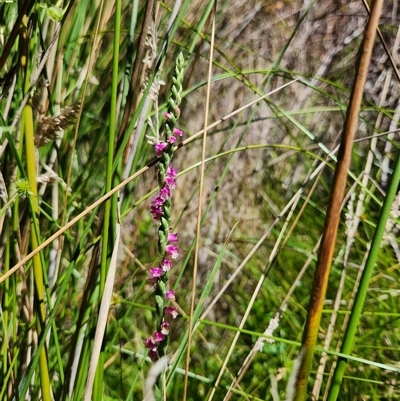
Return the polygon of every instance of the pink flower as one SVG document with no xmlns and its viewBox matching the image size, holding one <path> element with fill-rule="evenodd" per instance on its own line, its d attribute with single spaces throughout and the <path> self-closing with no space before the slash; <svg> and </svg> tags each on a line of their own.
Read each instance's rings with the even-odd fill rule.
<svg viewBox="0 0 400 401">
<path fill-rule="evenodd" d="M 165 321 L 163 323 L 162 321 L 161 328 L 161 332 L 162 334 L 167 335 L 169 334 L 169 330 L 170 326 L 169 322 Z"/>
<path fill-rule="evenodd" d="M 172 115 L 172 114 L 168 112 L 164 112 L 163 114 L 165 118 L 170 119 L 171 119 Z"/>
<path fill-rule="evenodd" d="M 169 291 L 167 291 L 166 294 L 166 299 L 169 300 L 175 300 L 175 295 L 173 290 Z"/>
<path fill-rule="evenodd" d="M 173 130 L 173 134 L 182 137 L 183 133 L 183 131 L 177 128 L 174 128 Z"/>
<path fill-rule="evenodd" d="M 170 189 L 173 189 L 177 187 L 176 179 L 177 178 L 173 177 L 166 175 L 165 180 L 165 182 Z"/>
<path fill-rule="evenodd" d="M 176 182 L 177 170 L 172 167 L 172 165 L 169 165 L 167 168 L 166 173 L 165 182 L 167 186 L 171 189 L 172 189 L 176 188 L 177 184 Z"/>
<path fill-rule="evenodd" d="M 176 137 L 173 135 L 171 135 L 168 141 L 168 142 L 172 144 L 176 142 Z"/>
<path fill-rule="evenodd" d="M 146 348 L 150 349 L 149 350 L 149 355 L 150 359 L 154 362 L 154 361 L 158 360 L 158 354 L 156 344 L 154 344 L 151 338 L 148 338 L 145 343 Z"/>
<path fill-rule="evenodd" d="M 145 345 L 149 350 L 149 355 L 150 359 L 154 362 L 158 360 L 159 358 L 158 352 L 157 349 L 157 344 L 162 341 L 164 340 L 165 336 L 163 333 L 159 332 L 154 332 L 152 336 L 151 337 L 146 339 Z"/>
<path fill-rule="evenodd" d="M 175 178 L 177 175 L 177 170 L 172 167 L 172 165 L 169 165 L 167 168 L 166 174 L 171 177 Z"/>
<path fill-rule="evenodd" d="M 163 200 L 170 198 L 171 194 L 170 189 L 167 185 L 160 190 L 158 197 Z"/>
<path fill-rule="evenodd" d="M 155 220 L 160 220 L 163 213 L 162 207 L 160 206 L 151 206 L 150 211 L 150 212 Z"/>
<path fill-rule="evenodd" d="M 171 316 L 173 320 L 174 319 L 179 315 L 177 309 L 178 308 L 172 307 L 166 307 L 164 310 L 164 312 L 165 314 Z"/>
<path fill-rule="evenodd" d="M 170 191 L 168 187 L 164 190 L 165 186 L 160 192 L 158 196 L 152 199 L 150 207 L 150 212 L 153 216 L 155 220 L 160 220 L 161 217 L 163 213 L 163 209 L 162 207 L 166 199 L 166 195 L 170 195 Z"/>
<path fill-rule="evenodd" d="M 158 360 L 159 358 L 159 356 L 156 348 L 154 348 L 149 350 L 149 355 L 150 359 L 154 362 Z"/>
<path fill-rule="evenodd" d="M 163 153 L 165 149 L 168 145 L 169 144 L 165 142 L 155 143 L 155 150 L 156 154 L 158 157 L 162 156 Z"/>
<path fill-rule="evenodd" d="M 166 248 L 166 252 L 173 258 L 171 259 L 176 259 L 178 257 L 179 253 L 179 248 L 177 246 L 173 245 L 167 245 Z"/>
<path fill-rule="evenodd" d="M 161 195 L 160 193 L 159 195 L 152 199 L 151 204 L 151 206 L 157 206 L 155 207 L 161 206 L 163 205 L 165 200 Z"/>
<path fill-rule="evenodd" d="M 151 337 L 152 342 L 155 344 L 156 344 L 163 341 L 165 337 L 161 332 L 156 332 L 158 331 L 154 332 L 152 336 Z"/>
<path fill-rule="evenodd" d="M 166 258 L 161 262 L 161 264 L 160 265 L 163 271 L 166 272 L 170 271 L 172 267 L 172 263 L 170 259 Z"/>
<path fill-rule="evenodd" d="M 149 275 L 148 280 L 154 282 L 152 281 L 156 281 L 159 278 L 165 274 L 163 273 L 165 273 L 163 269 L 158 267 L 154 267 L 149 270 Z"/>
<path fill-rule="evenodd" d="M 178 242 L 178 234 L 176 233 L 169 233 L 168 236 L 168 242 Z"/>
</svg>

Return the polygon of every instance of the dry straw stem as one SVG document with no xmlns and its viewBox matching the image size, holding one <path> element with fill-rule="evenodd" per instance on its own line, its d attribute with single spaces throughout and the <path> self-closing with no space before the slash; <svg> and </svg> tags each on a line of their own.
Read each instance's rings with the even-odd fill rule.
<svg viewBox="0 0 400 401">
<path fill-rule="evenodd" d="M 121 229 L 119 205 L 118 203 L 116 230 L 116 235 L 115 242 L 108 270 L 104 289 L 100 306 L 94 340 L 93 348 L 90 361 L 84 396 L 84 401 L 89 401 L 92 397 L 93 385 L 97 366 L 106 328 L 106 324 L 108 320 L 108 315 L 111 303 L 112 296 L 117 263 L 118 250 L 120 239 L 120 233 Z M 101 365 L 99 369 L 104 369 Z"/>
<path fill-rule="evenodd" d="M 378 23 L 381 12 L 383 0 L 373 1 L 370 17 L 367 24 L 358 65 L 356 69 L 356 75 L 350 99 L 335 173 L 331 195 L 326 217 L 325 226 L 312 288 L 308 313 L 299 360 L 299 368 L 296 374 L 296 379 L 293 388 L 288 388 L 287 400 L 293 400 L 300 401 L 305 399 L 307 387 L 321 316 L 334 249 L 336 240 L 341 208 L 347 181 L 347 176 L 350 164 L 353 144 L 363 92 L 371 56 Z"/>
<path fill-rule="evenodd" d="M 4 282 L 7 278 L 16 272 L 19 268 L 23 266 L 35 255 L 46 247 L 81 219 L 84 217 L 125 186 L 157 163 L 158 159 L 156 158 L 151 161 L 144 167 L 123 181 L 88 207 L 51 236 L 46 240 L 40 244 L 37 248 L 22 259 L 8 271 L 0 277 L 0 283 Z M 218 125 L 239 113 L 245 109 L 255 104 L 297 81 L 299 79 L 294 79 L 263 96 L 258 98 L 235 111 L 223 117 L 207 127 L 208 130 Z M 192 141 L 203 135 L 204 128 L 181 143 L 181 144 L 174 148 L 174 151 L 186 145 Z"/>
</svg>

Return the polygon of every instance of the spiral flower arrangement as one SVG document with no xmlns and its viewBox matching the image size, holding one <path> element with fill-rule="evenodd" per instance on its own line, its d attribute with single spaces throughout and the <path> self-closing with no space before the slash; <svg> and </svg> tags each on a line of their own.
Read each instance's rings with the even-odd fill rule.
<svg viewBox="0 0 400 401">
<path fill-rule="evenodd" d="M 174 260 L 179 256 L 178 239 L 178 234 L 171 231 L 171 201 L 172 191 L 177 187 L 177 171 L 171 164 L 173 156 L 173 146 L 178 137 L 182 137 L 183 131 L 176 127 L 180 112 L 179 108 L 181 100 L 184 60 L 181 52 L 177 59 L 174 74 L 172 78 L 173 83 L 168 101 L 167 111 L 163 113 L 164 122 L 157 132 L 150 123 L 154 136 L 148 136 L 149 141 L 154 147 L 158 162 L 158 177 L 159 191 L 156 197 L 151 201 L 150 212 L 155 220 L 159 222 L 158 235 L 158 249 L 160 260 L 157 266 L 150 268 L 148 280 L 154 284 L 155 290 L 156 318 L 156 328 L 154 332 L 146 341 L 146 346 L 149 351 L 150 358 L 155 361 L 165 355 L 166 351 L 171 320 L 176 318 L 178 314 L 177 308 L 168 305 L 168 301 L 175 300 L 175 292 L 167 289 L 167 284 Z"/>
</svg>

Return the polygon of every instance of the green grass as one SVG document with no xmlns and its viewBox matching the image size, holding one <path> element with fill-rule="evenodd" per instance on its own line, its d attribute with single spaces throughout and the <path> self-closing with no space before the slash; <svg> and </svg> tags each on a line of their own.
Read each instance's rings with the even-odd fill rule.
<svg viewBox="0 0 400 401">
<path fill-rule="evenodd" d="M 157 382 L 165 400 L 285 400 L 287 386 L 301 348 L 317 257 L 338 156 L 338 147 L 353 83 L 355 67 L 367 14 L 361 2 L 340 6 L 311 2 L 303 9 L 303 2 L 217 2 L 199 2 L 75 1 L 54 6 L 50 1 L 0 2 L 0 263 L 0 400 L 83 400 L 144 400 L 152 363 L 148 357 L 144 341 L 154 332 L 157 312 L 153 288 L 147 272 L 159 262 L 158 227 L 148 209 L 158 190 L 157 159 L 146 137 L 150 132 L 148 117 L 162 125 L 167 110 L 177 56 L 181 51 L 185 59 L 182 100 L 178 125 L 186 134 L 176 143 L 173 164 L 178 170 L 178 186 L 172 194 L 171 228 L 179 234 L 180 254 L 169 276 L 168 288 L 174 288 L 179 317 L 172 321 L 166 353 L 171 364 Z M 374 47 L 358 123 L 330 276 L 304 399 L 354 400 L 359 399 L 399 399 L 400 317 L 398 306 L 399 276 L 398 205 L 398 114 L 399 82 L 377 38 Z M 380 28 L 390 51 L 395 54 L 396 18 L 392 19 L 392 3 L 384 5 Z M 206 150 L 202 155 L 203 130 L 208 110 Z M 149 85 L 162 81 L 156 101 Z M 105 279 L 116 270 L 111 294 Z M 151 68 L 145 69 L 144 58 L 155 57 Z M 253 351 L 258 339 L 263 339 L 260 352 Z M 196 268 L 195 296 L 192 301 L 193 275 Z M 105 315 L 99 314 L 102 297 L 105 301 Z M 87 372 L 96 372 L 92 386 Z M 274 317 L 278 320 L 273 331 L 269 326 Z"/>
</svg>

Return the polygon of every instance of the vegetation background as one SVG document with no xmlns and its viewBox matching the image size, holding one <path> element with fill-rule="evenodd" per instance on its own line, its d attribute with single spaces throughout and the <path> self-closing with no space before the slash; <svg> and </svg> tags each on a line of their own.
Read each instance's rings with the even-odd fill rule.
<svg viewBox="0 0 400 401">
<path fill-rule="evenodd" d="M 157 226 L 148 210 L 158 184 L 153 147 L 147 141 L 150 115 L 154 125 L 166 110 L 177 56 L 181 51 L 185 60 L 181 113 L 178 124 L 185 134 L 174 156 L 174 165 L 180 173 L 172 201 L 172 224 L 179 237 L 180 256 L 169 276 L 169 288 L 174 288 L 179 317 L 172 322 L 167 353 L 172 363 L 161 386 L 167 400 L 283 400 L 300 347 L 318 250 L 331 189 L 336 156 L 368 13 L 362 1 L 291 1 L 187 0 L 173 2 L 80 0 L 54 4 L 47 0 L 0 1 L 0 115 L 1 135 L 0 160 L 1 230 L 0 399 L 125 400 L 152 399 L 148 390 L 151 364 L 144 343 L 155 329 L 154 288 L 148 280 L 148 269 L 158 263 Z M 389 56 L 399 65 L 400 15 L 397 1 L 385 1 L 379 26 L 389 54 L 377 37 L 361 109 L 339 232 L 308 390 L 308 399 L 326 399 L 331 385 L 332 374 L 385 195 L 390 182 L 398 150 L 399 82 Z M 371 281 L 338 400 L 400 399 L 399 220 L 400 197 L 395 198 Z M 115 269 L 115 282 L 105 315 L 99 312 L 100 301 L 107 288 L 106 275 Z M 91 396 L 85 386 L 97 361 L 91 359 L 98 344 L 102 344 Z M 201 130 L 209 124 L 204 155 Z M 103 341 L 95 331 L 107 322 Z M 122 182 L 119 193 L 101 198 Z M 44 243 L 39 254 L 23 258 Z M 185 354 L 189 334 L 190 358 Z M 201 160 L 206 160 L 202 182 Z"/>
</svg>

